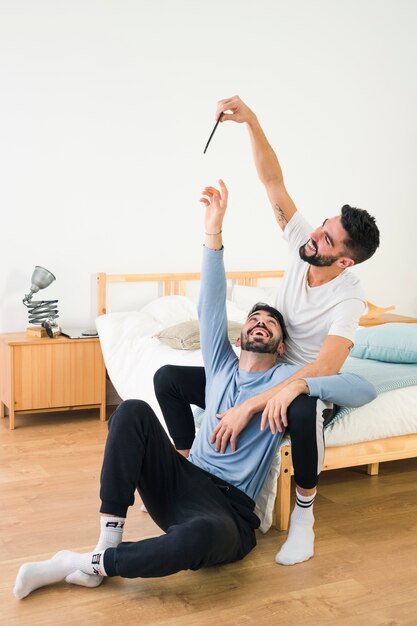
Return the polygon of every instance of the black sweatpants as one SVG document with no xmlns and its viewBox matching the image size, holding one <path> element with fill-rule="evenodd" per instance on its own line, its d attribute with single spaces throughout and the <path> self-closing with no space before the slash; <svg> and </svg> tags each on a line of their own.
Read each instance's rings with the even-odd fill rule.
<svg viewBox="0 0 417 626">
<path fill-rule="evenodd" d="M 137 488 L 150 515 L 165 534 L 158 537 L 135 542 L 123 542 L 116 548 L 106 549 L 104 556 L 104 569 L 109 576 L 138 577 L 161 577 L 186 569 L 195 570 L 212 565 L 232 562 L 241 559 L 252 550 L 256 543 L 254 529 L 259 526 L 259 520 L 253 511 L 255 502 L 240 490 L 193 465 L 175 450 L 151 407 L 145 401 L 129 400 L 121 404 L 110 419 L 101 477 L 101 513 L 125 517 L 128 507 L 134 503 L 134 495 Z"/>
<path fill-rule="evenodd" d="M 168 429 L 177 449 L 190 449 L 195 436 L 195 426 L 190 403 L 205 409 L 205 373 L 203 367 L 196 367 L 167 365 L 162 367 L 155 373 L 154 380 L 155 393 L 165 419 Z M 298 486 L 305 489 L 314 488 L 318 482 L 318 476 L 322 468 L 324 456 L 324 427 L 337 411 L 337 407 L 333 404 L 329 409 L 329 403 L 324 404 L 319 398 L 301 395 L 292 402 L 287 411 L 288 425 L 287 430 L 290 434 L 295 481 Z"/>
</svg>

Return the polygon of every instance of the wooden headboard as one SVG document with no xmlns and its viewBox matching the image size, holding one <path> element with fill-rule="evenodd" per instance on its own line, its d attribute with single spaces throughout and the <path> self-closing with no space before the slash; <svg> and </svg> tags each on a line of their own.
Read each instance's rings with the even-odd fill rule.
<svg viewBox="0 0 417 626">
<path fill-rule="evenodd" d="M 155 274 L 108 274 L 102 272 L 98 274 L 98 315 L 105 314 L 107 309 L 106 301 L 107 297 L 107 284 L 112 283 L 135 282 L 152 282 L 161 284 L 163 288 L 162 295 L 185 295 L 187 282 L 200 280 L 200 273 L 177 273 Z M 256 287 L 259 279 L 281 278 L 285 275 L 283 270 L 268 270 L 264 271 L 251 271 L 227 272 L 226 276 L 233 284 Z"/>
</svg>

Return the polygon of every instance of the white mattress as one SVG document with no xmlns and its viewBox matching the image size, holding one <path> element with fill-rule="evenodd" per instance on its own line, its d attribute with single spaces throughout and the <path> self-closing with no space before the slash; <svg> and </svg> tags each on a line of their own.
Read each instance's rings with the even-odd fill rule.
<svg viewBox="0 0 417 626">
<path fill-rule="evenodd" d="M 403 435 L 417 432 L 417 386 L 411 386 L 384 392 L 370 403 L 362 407 L 355 409 L 350 413 L 334 423 L 330 424 L 325 430 L 326 446 L 339 446 L 357 443 L 376 439 Z"/>
</svg>

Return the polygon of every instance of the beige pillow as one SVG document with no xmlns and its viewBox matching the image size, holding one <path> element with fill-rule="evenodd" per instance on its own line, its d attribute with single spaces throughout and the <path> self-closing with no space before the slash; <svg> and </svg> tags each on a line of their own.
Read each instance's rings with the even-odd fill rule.
<svg viewBox="0 0 417 626">
<path fill-rule="evenodd" d="M 200 348 L 200 337 L 199 324 L 198 320 L 191 320 L 174 325 L 161 331 L 155 335 L 161 342 L 175 349 L 184 350 L 196 350 Z M 236 340 L 240 335 L 242 324 L 235 322 L 228 322 L 228 333 L 229 341 L 233 344 L 235 344 Z"/>
</svg>

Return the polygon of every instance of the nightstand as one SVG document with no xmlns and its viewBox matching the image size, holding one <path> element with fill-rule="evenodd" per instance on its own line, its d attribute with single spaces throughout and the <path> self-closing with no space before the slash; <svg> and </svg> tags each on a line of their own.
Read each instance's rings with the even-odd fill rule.
<svg viewBox="0 0 417 626">
<path fill-rule="evenodd" d="M 9 427 L 14 430 L 15 415 L 21 414 L 98 408 L 100 412 L 100 420 L 104 421 L 106 417 L 105 367 L 98 338 L 72 339 L 60 336 L 53 339 L 29 337 L 26 333 L 0 333 L 0 418 L 5 416 L 5 405 L 9 410 Z"/>
</svg>

